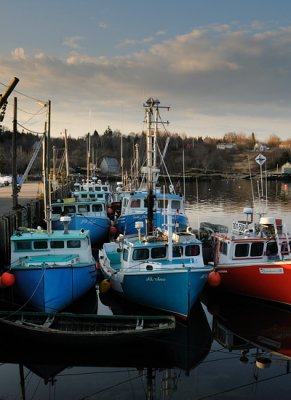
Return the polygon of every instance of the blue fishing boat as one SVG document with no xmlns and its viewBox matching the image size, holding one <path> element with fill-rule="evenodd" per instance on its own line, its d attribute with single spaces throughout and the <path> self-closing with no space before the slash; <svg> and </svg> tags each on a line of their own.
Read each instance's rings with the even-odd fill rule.
<svg viewBox="0 0 291 400">
<path fill-rule="evenodd" d="M 202 242 L 190 231 L 179 232 L 174 230 L 172 210 L 169 201 L 163 212 L 165 222 L 161 227 L 155 227 L 153 221 L 154 193 L 152 187 L 154 170 L 150 162 L 148 173 L 147 182 L 149 182 L 147 207 L 148 207 L 146 228 L 143 221 L 136 221 L 134 226 L 136 235 L 120 235 L 114 242 L 104 243 L 99 253 L 99 262 L 101 271 L 115 291 L 129 300 L 145 306 L 165 311 L 184 319 L 188 318 L 192 309 L 208 279 L 208 274 L 213 270 L 212 266 L 204 264 L 202 249 Z M 158 103 L 145 104 L 148 118 L 158 112 Z M 152 137 L 149 122 L 148 138 Z M 146 141 L 151 149 L 150 139 Z M 145 229 L 146 233 L 142 234 Z"/>
<path fill-rule="evenodd" d="M 16 279 L 12 288 L 14 296 L 22 302 L 21 308 L 27 307 L 39 312 L 58 312 L 70 305 L 95 287 L 97 277 L 96 262 L 92 253 L 90 234 L 88 230 L 69 230 L 70 216 L 61 216 L 60 221 L 63 225 L 63 230 L 52 230 L 50 183 L 48 179 L 48 167 L 44 161 L 44 174 L 43 178 L 44 194 L 44 205 L 46 229 L 39 228 L 19 227 L 10 239 L 11 255 L 9 269 Z M 46 140 L 43 140 L 43 159 L 47 161 L 46 154 Z"/>
<path fill-rule="evenodd" d="M 202 244 L 192 233 L 165 233 L 157 232 L 157 234 L 149 236 L 132 237 L 124 236 L 123 240 L 105 243 L 99 253 L 99 261 L 101 270 L 105 278 L 109 280 L 112 289 L 129 300 L 145 306 L 165 311 L 183 319 L 187 319 L 194 304 L 197 300 L 208 279 L 208 274 L 213 270 L 212 266 L 204 264 L 202 253 Z"/>
<path fill-rule="evenodd" d="M 111 225 L 111 221 L 108 215 L 105 201 L 85 199 L 81 201 L 76 200 L 73 198 L 66 198 L 60 201 L 51 204 L 52 212 L 52 226 L 53 230 L 59 230 L 63 229 L 63 225 L 61 219 L 62 216 L 68 216 L 71 218 L 67 229 L 74 230 L 89 230 L 92 247 L 93 246 L 97 246 L 107 239 L 109 234 L 109 229 Z"/>
<path fill-rule="evenodd" d="M 104 183 L 99 179 L 94 176 L 92 178 L 85 181 L 79 182 L 74 182 L 74 188 L 71 194 L 73 198 L 74 198 L 78 201 L 91 200 L 97 200 L 101 201 L 102 200 L 109 203 L 111 198 L 111 191 L 109 183 Z"/>
<path fill-rule="evenodd" d="M 13 288 L 14 294 L 21 299 L 24 305 L 36 311 L 49 312 L 56 312 L 62 310 L 87 293 L 96 283 L 97 273 L 95 260 L 92 254 L 90 236 L 88 231 L 73 231 L 66 229 L 69 222 L 69 217 L 62 217 L 62 221 L 65 225 L 63 231 L 52 231 L 40 229 L 19 228 L 11 237 L 11 258 L 10 271 L 15 275 L 15 282 Z"/>
<path fill-rule="evenodd" d="M 139 190 L 136 191 L 124 193 L 122 198 L 120 215 L 117 219 L 115 225 L 119 233 L 130 235 L 135 233 L 135 222 L 140 221 L 144 222 L 141 234 L 145 234 L 146 222 L 148 218 L 148 194 L 146 190 Z M 176 231 L 185 231 L 189 225 L 189 220 L 185 213 L 184 204 L 184 198 L 181 194 L 171 193 L 162 193 L 159 188 L 155 188 L 155 196 L 153 199 L 154 204 L 153 223 L 155 227 L 159 227 L 161 228 L 168 223 L 167 208 L 170 207 L 171 211 L 171 223 L 173 224 Z"/>
<path fill-rule="evenodd" d="M 142 178 L 138 188 L 136 183 L 139 182 L 138 176 L 133 177 L 132 181 L 123 187 L 118 185 L 115 196 L 119 201 L 120 204 L 115 223 L 118 232 L 127 235 L 135 234 L 135 221 L 144 221 L 141 233 L 146 233 L 146 222 L 148 218 L 149 201 L 152 201 L 151 208 L 153 211 L 152 222 L 155 227 L 161 228 L 168 223 L 167 219 L 168 217 L 167 210 L 169 206 L 171 210 L 171 221 L 176 231 L 185 231 L 189 225 L 189 221 L 184 209 L 184 197 L 182 193 L 177 193 L 164 165 L 167 175 L 168 185 L 160 186 L 158 182 L 160 170 L 157 164 L 157 160 L 158 146 L 157 141 L 158 125 L 162 123 L 160 116 L 159 109 L 164 107 L 159 106 L 159 101 L 149 97 L 145 105 L 147 128 L 147 149 L 146 166 L 143 166 L 135 175 L 141 174 Z M 160 165 L 164 164 L 164 158 L 167 148 L 168 140 L 163 152 L 159 151 L 160 157 Z M 153 196 L 149 197 L 149 186 L 151 189 Z M 153 114 L 153 109 L 157 111 Z"/>
</svg>

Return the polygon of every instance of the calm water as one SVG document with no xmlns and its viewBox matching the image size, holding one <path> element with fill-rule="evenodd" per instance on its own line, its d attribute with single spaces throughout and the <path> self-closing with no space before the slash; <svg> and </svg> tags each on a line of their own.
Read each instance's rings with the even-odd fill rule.
<svg viewBox="0 0 291 400">
<path fill-rule="evenodd" d="M 42 399 L 76 400 L 87 399 L 198 399 L 289 399 L 291 387 L 290 363 L 291 351 L 291 311 L 236 297 L 219 296 L 212 292 L 205 291 L 200 302 L 194 307 L 192 316 L 187 324 L 178 323 L 176 331 L 165 336 L 136 344 L 132 343 L 118 347 L 114 345 L 90 350 L 74 349 L 39 348 L 35 344 L 6 339 L 0 343 L 0 399 Z M 251 206 L 252 196 L 250 181 L 232 181 L 199 183 L 198 190 L 195 183 L 186 186 L 187 211 L 192 227 L 197 227 L 201 221 L 224 224 L 231 223 L 233 219 L 241 218 L 243 207 Z M 97 289 L 98 304 L 95 292 L 89 294 L 85 301 L 75 306 L 74 311 L 110 314 L 149 312 L 120 301 L 110 294 L 99 294 Z M 291 185 L 271 181 L 267 186 L 269 212 L 279 217 L 284 217 L 290 230 L 291 221 L 289 217 L 290 208 Z"/>
</svg>

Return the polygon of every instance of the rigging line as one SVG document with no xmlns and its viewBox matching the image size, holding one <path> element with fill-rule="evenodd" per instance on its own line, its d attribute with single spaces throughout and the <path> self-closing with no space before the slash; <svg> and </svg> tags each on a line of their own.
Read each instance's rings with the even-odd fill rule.
<svg viewBox="0 0 291 400">
<path fill-rule="evenodd" d="M 17 121 L 17 125 L 24 129 L 25 130 L 31 133 L 38 134 L 36 135 L 41 135 L 45 132 L 39 132 L 31 130 L 22 125 L 18 122 Z"/>
<path fill-rule="evenodd" d="M 268 377 L 257 381 L 235 386 L 232 388 L 218 392 L 201 397 L 196 400 L 202 400 L 214 397 L 225 393 L 229 393 L 236 390 L 240 390 L 240 389 L 255 385 L 273 380 L 289 374 L 290 373 L 281 373 L 283 374 L 279 374 L 272 377 Z"/>
<path fill-rule="evenodd" d="M 25 94 L 14 89 L 14 93 L 15 92 L 31 100 L 33 100 L 37 102 L 42 103 L 47 105 L 48 101 L 44 101 L 33 97 Z M 7 89 L 8 85 L 3 84 L 5 83 L 0 82 L 0 84 L 6 87 Z"/>
<path fill-rule="evenodd" d="M 139 375 L 132 378 L 130 378 L 115 384 L 107 387 L 108 388 L 100 389 L 100 390 L 93 393 L 84 397 L 82 397 L 78 400 L 84 400 L 89 399 L 96 395 L 101 393 L 104 392 L 108 391 L 108 390 L 116 388 L 121 385 L 130 382 L 134 381 L 132 380 L 140 379 L 140 377 Z"/>
<path fill-rule="evenodd" d="M 27 120 L 25 121 L 26 123 L 30 121 L 33 117 L 38 116 L 44 114 L 48 114 L 48 110 L 44 108 L 46 107 L 44 106 L 42 106 L 39 110 L 34 113 L 29 112 L 22 109 L 18 107 L 18 110 L 26 114 L 28 114 L 32 116 Z"/>
<path fill-rule="evenodd" d="M 80 376 L 91 375 L 108 374 L 108 370 L 104 371 L 99 371 L 89 372 L 71 373 L 62 373 L 58 374 L 58 377 L 65 377 Z M 117 373 L 124 373 L 124 369 L 120 369 L 122 370 L 110 370 L 110 374 Z M 126 371 L 132 372 L 136 372 L 136 369 L 129 369 Z M 99 368 L 97 365 L 96 368 Z"/>
<path fill-rule="evenodd" d="M 18 110 L 26 114 L 29 114 L 34 116 L 35 115 L 40 114 L 40 111 L 43 110 L 42 113 L 42 114 L 47 113 L 46 107 L 44 106 L 43 106 L 39 109 L 40 110 L 34 113 L 30 112 L 29 112 L 25 110 L 20 108 L 21 107 L 17 107 Z"/>
</svg>

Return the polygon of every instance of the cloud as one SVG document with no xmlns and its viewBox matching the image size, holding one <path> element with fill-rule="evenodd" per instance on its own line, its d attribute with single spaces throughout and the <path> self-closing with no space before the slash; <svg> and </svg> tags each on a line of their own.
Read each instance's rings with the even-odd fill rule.
<svg viewBox="0 0 291 400">
<path fill-rule="evenodd" d="M 104 29 L 104 30 L 108 28 L 108 24 L 104 22 L 100 22 L 99 24 L 99 28 Z"/>
<path fill-rule="evenodd" d="M 82 38 L 81 36 L 75 36 L 68 38 L 63 41 L 63 45 L 64 45 L 70 48 L 76 49 L 80 48 L 80 45 L 76 42 L 78 42 L 83 39 Z"/>
<path fill-rule="evenodd" d="M 141 39 L 125 39 L 117 45 L 117 47 L 121 47 L 136 46 L 140 45 L 149 44 L 154 42 L 154 38 L 153 36 L 149 36 Z"/>
<path fill-rule="evenodd" d="M 212 134 L 216 131 L 222 137 L 226 129 L 233 131 L 262 126 L 262 131 L 291 136 L 290 110 L 291 106 L 290 92 L 291 72 L 291 26 L 281 27 L 276 29 L 254 30 L 255 23 L 247 29 L 233 24 L 202 27 L 171 39 L 156 41 L 157 35 L 137 41 L 125 41 L 124 44 L 146 44 L 148 48 L 118 56 L 108 57 L 74 51 L 63 59 L 56 57 L 52 58 L 40 51 L 32 57 L 27 56 L 23 48 L 18 48 L 12 51 L 10 60 L 0 56 L 0 74 L 9 81 L 14 74 L 19 73 L 20 82 L 33 96 L 53 99 L 53 115 L 58 124 L 72 124 L 71 129 L 79 135 L 84 126 L 83 122 L 90 109 L 96 116 L 96 129 L 102 132 L 110 125 L 114 129 L 137 131 L 141 128 L 141 106 L 146 99 L 151 96 L 159 98 L 161 102 L 173 105 L 175 131 L 183 131 L 190 135 L 197 134 L 203 130 L 205 135 Z M 76 36 L 67 43 L 75 43 L 81 38 Z"/>
<path fill-rule="evenodd" d="M 27 58 L 25 52 L 23 48 L 17 48 L 12 51 L 11 52 L 12 58 L 15 60 L 25 60 Z"/>
</svg>

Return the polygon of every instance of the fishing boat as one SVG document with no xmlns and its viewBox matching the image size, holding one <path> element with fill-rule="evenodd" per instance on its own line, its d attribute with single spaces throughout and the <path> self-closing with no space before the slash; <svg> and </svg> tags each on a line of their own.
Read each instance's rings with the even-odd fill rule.
<svg viewBox="0 0 291 400">
<path fill-rule="evenodd" d="M 144 337 L 150 337 L 165 334 L 175 329 L 175 318 L 171 316 L 129 315 L 108 315 L 65 313 L 65 312 L 54 313 L 21 311 L 12 311 L 0 311 L 0 322 L 1 332 L 5 332 L 15 337 L 19 337 L 36 342 L 40 342 L 52 345 L 75 346 L 86 345 L 84 346 L 95 345 L 110 344 L 113 340 L 120 342 L 127 342 Z"/>
<path fill-rule="evenodd" d="M 110 203 L 111 195 L 111 191 L 109 183 L 104 183 L 94 175 L 93 177 L 81 182 L 75 182 L 73 190 L 70 195 L 78 201 L 91 200 L 102 200 L 107 203 Z"/>
<path fill-rule="evenodd" d="M 255 207 L 246 207 L 244 210 L 244 218 L 238 221 L 234 221 L 231 228 L 224 227 L 225 229 L 212 230 L 212 234 L 214 250 L 214 260 L 215 270 L 219 275 L 221 288 L 231 292 L 283 304 L 291 305 L 291 259 L 290 242 L 291 238 L 284 220 L 278 216 L 269 215 L 266 209 L 265 201 L 261 200 L 266 198 L 263 192 L 263 183 L 259 195 L 260 202 L 257 207 L 258 220 L 254 222 L 254 211 Z M 258 161 L 265 160 L 264 156 L 257 156 Z"/>
<path fill-rule="evenodd" d="M 76 231 L 68 230 L 69 217 L 62 217 L 61 219 L 64 224 L 64 231 L 51 231 L 40 229 L 19 228 L 11 237 L 11 263 L 9 268 L 10 272 L 14 274 L 15 280 L 13 287 L 14 294 L 22 300 L 23 304 L 36 310 L 46 312 L 55 312 L 63 309 L 81 297 L 95 286 L 97 275 L 96 266 L 96 262 L 92 254 L 89 231 Z"/>
<path fill-rule="evenodd" d="M 12 288 L 14 296 L 22 301 L 21 308 L 28 307 L 40 312 L 56 312 L 62 310 L 84 295 L 95 286 L 97 277 L 96 262 L 92 254 L 90 235 L 88 230 L 69 230 L 70 216 L 63 216 L 59 219 L 63 224 L 63 230 L 52 230 L 51 213 L 51 197 L 49 193 L 50 183 L 47 178 L 47 168 L 45 164 L 43 170 L 45 223 L 45 229 L 40 228 L 18 227 L 10 239 L 10 245 L 11 249 L 9 271 L 15 276 L 15 282 Z M 43 151 L 46 155 L 45 144 L 47 140 L 43 140 Z"/>
<path fill-rule="evenodd" d="M 158 182 L 160 173 L 160 169 L 158 165 L 158 154 L 160 154 L 160 167 L 164 164 L 164 159 L 168 144 L 168 140 L 163 152 L 158 149 L 157 137 L 159 124 L 166 124 L 161 120 L 159 108 L 170 108 L 161 106 L 159 100 L 149 98 L 144 106 L 145 107 L 147 128 L 147 148 L 146 165 L 140 169 L 137 160 L 134 176 L 130 181 L 126 180 L 126 184 L 122 186 L 117 187 L 116 197 L 120 199 L 120 209 L 118 210 L 115 225 L 117 232 L 126 235 L 135 234 L 135 222 L 140 221 L 144 222 L 141 233 L 146 233 L 146 221 L 148 217 L 148 202 L 152 200 L 153 220 L 153 224 L 158 228 L 162 228 L 167 222 L 168 215 L 166 211 L 169 206 L 172 211 L 170 218 L 173 225 L 176 231 L 185 231 L 189 225 L 189 221 L 184 209 L 184 197 L 182 193 L 176 193 L 174 186 L 169 176 L 165 164 L 164 166 L 167 174 L 167 179 L 170 185 L 161 187 Z M 149 199 L 149 186 L 151 186 L 153 196 Z M 142 177 L 139 186 L 139 174 Z M 115 199 L 113 208 L 117 208 Z M 138 153 L 134 158 L 138 160 Z M 149 170 L 151 171 L 150 180 L 149 179 Z"/>
<path fill-rule="evenodd" d="M 121 205 L 120 214 L 115 223 L 117 230 L 117 232 L 126 235 L 130 235 L 135 233 L 135 222 L 142 221 L 143 223 L 142 233 L 145 233 L 146 222 L 148 217 L 148 202 L 149 200 L 147 190 L 138 190 L 136 191 L 123 193 Z M 189 225 L 189 220 L 185 213 L 184 204 L 184 198 L 182 194 L 177 194 L 173 192 L 167 193 L 162 191 L 161 188 L 155 187 L 155 195 L 153 199 L 153 207 L 154 211 L 153 216 L 153 223 L 155 227 L 162 228 L 164 224 L 167 224 L 167 213 L 166 213 L 168 206 L 170 207 L 172 223 L 176 231 L 185 231 Z"/>
<path fill-rule="evenodd" d="M 72 230 L 89 230 L 90 234 L 91 243 L 93 247 L 98 247 L 104 241 L 108 239 L 109 235 L 109 230 L 111 223 L 108 212 L 108 205 L 110 193 L 110 188 L 108 184 L 102 184 L 101 180 L 96 179 L 95 171 L 91 169 L 92 165 L 91 161 L 90 134 L 88 134 L 87 147 L 87 178 L 81 182 L 76 182 L 70 197 L 59 199 L 51 204 L 52 212 L 52 228 L 55 230 L 61 230 L 62 228 L 60 217 L 65 215 L 71 218 L 68 228 Z"/>
<path fill-rule="evenodd" d="M 6 393 L 11 392 L 11 379 L 20 383 L 18 391 L 22 393 L 22 399 L 27 398 L 32 389 L 34 398 L 44 398 L 46 393 L 59 393 L 64 389 L 62 397 L 71 398 L 78 387 L 78 396 L 84 398 L 92 396 L 92 385 L 84 384 L 86 378 L 94 373 L 93 380 L 96 372 L 107 378 L 102 382 L 97 381 L 98 392 L 102 383 L 101 390 L 110 398 L 120 397 L 116 391 L 120 390 L 119 384 L 121 375 L 126 374 L 126 384 L 122 393 L 128 397 L 128 374 L 130 369 L 129 381 L 134 384 L 134 394 L 138 388 L 148 399 L 153 398 L 153 387 L 159 396 L 168 397 L 172 394 L 176 396 L 184 387 L 182 379 L 192 379 L 191 371 L 198 367 L 208 355 L 212 341 L 212 333 L 204 311 L 200 302 L 188 322 L 177 321 L 174 329 L 152 334 L 140 335 L 138 340 L 131 340 L 131 333 L 122 336 L 127 341 L 121 344 L 119 335 L 112 335 L 109 343 L 105 345 L 98 339 L 91 341 L 86 346 L 86 340 L 77 340 L 68 345 L 66 340 L 61 341 L 59 345 L 48 340 L 35 352 L 35 342 L 31 340 L 25 340 L 25 347 L 17 335 L 10 335 L 0 330 L 0 339 L 5 345 L 0 353 L 0 360 L 4 373 L 8 367 L 10 380 L 6 380 L 7 386 L 3 382 L 1 391 Z M 30 386 L 36 377 L 37 388 Z M 77 373 L 73 373 L 73 367 L 78 367 Z M 11 367 L 14 373 L 11 376 Z M 30 380 L 25 378 L 29 375 Z"/>
<path fill-rule="evenodd" d="M 74 198 L 65 198 L 62 200 L 52 203 L 52 228 L 55 230 L 59 230 L 63 228 L 61 216 L 69 216 L 70 220 L 68 228 L 72 230 L 88 230 L 90 234 L 90 238 L 92 246 L 99 246 L 103 241 L 108 239 L 109 229 L 111 225 L 111 221 L 108 215 L 106 201 L 102 200 L 93 200 L 89 198 L 87 199 L 77 200 Z"/>
<path fill-rule="evenodd" d="M 152 187 L 154 171 L 150 163 L 147 180 L 149 184 L 148 193 L 148 210 L 146 228 L 146 234 L 142 234 L 143 227 L 143 221 L 137 221 L 135 225 L 136 235 L 121 235 L 115 241 L 104 243 L 99 253 L 99 259 L 100 269 L 115 291 L 129 300 L 145 306 L 165 311 L 184 319 L 188 318 L 192 307 L 197 300 L 208 278 L 208 274 L 213 270 L 212 266 L 204 264 L 202 252 L 202 243 L 190 232 L 178 232 L 173 229 L 172 209 L 169 203 L 165 209 L 164 214 L 168 217 L 162 229 L 154 226 L 153 214 L 154 200 L 154 195 Z M 149 119 L 159 109 L 159 102 L 146 104 L 147 115 Z M 149 139 L 153 137 L 149 127 L 148 132 L 149 138 L 147 142 L 150 150 L 153 146 Z"/>
</svg>

